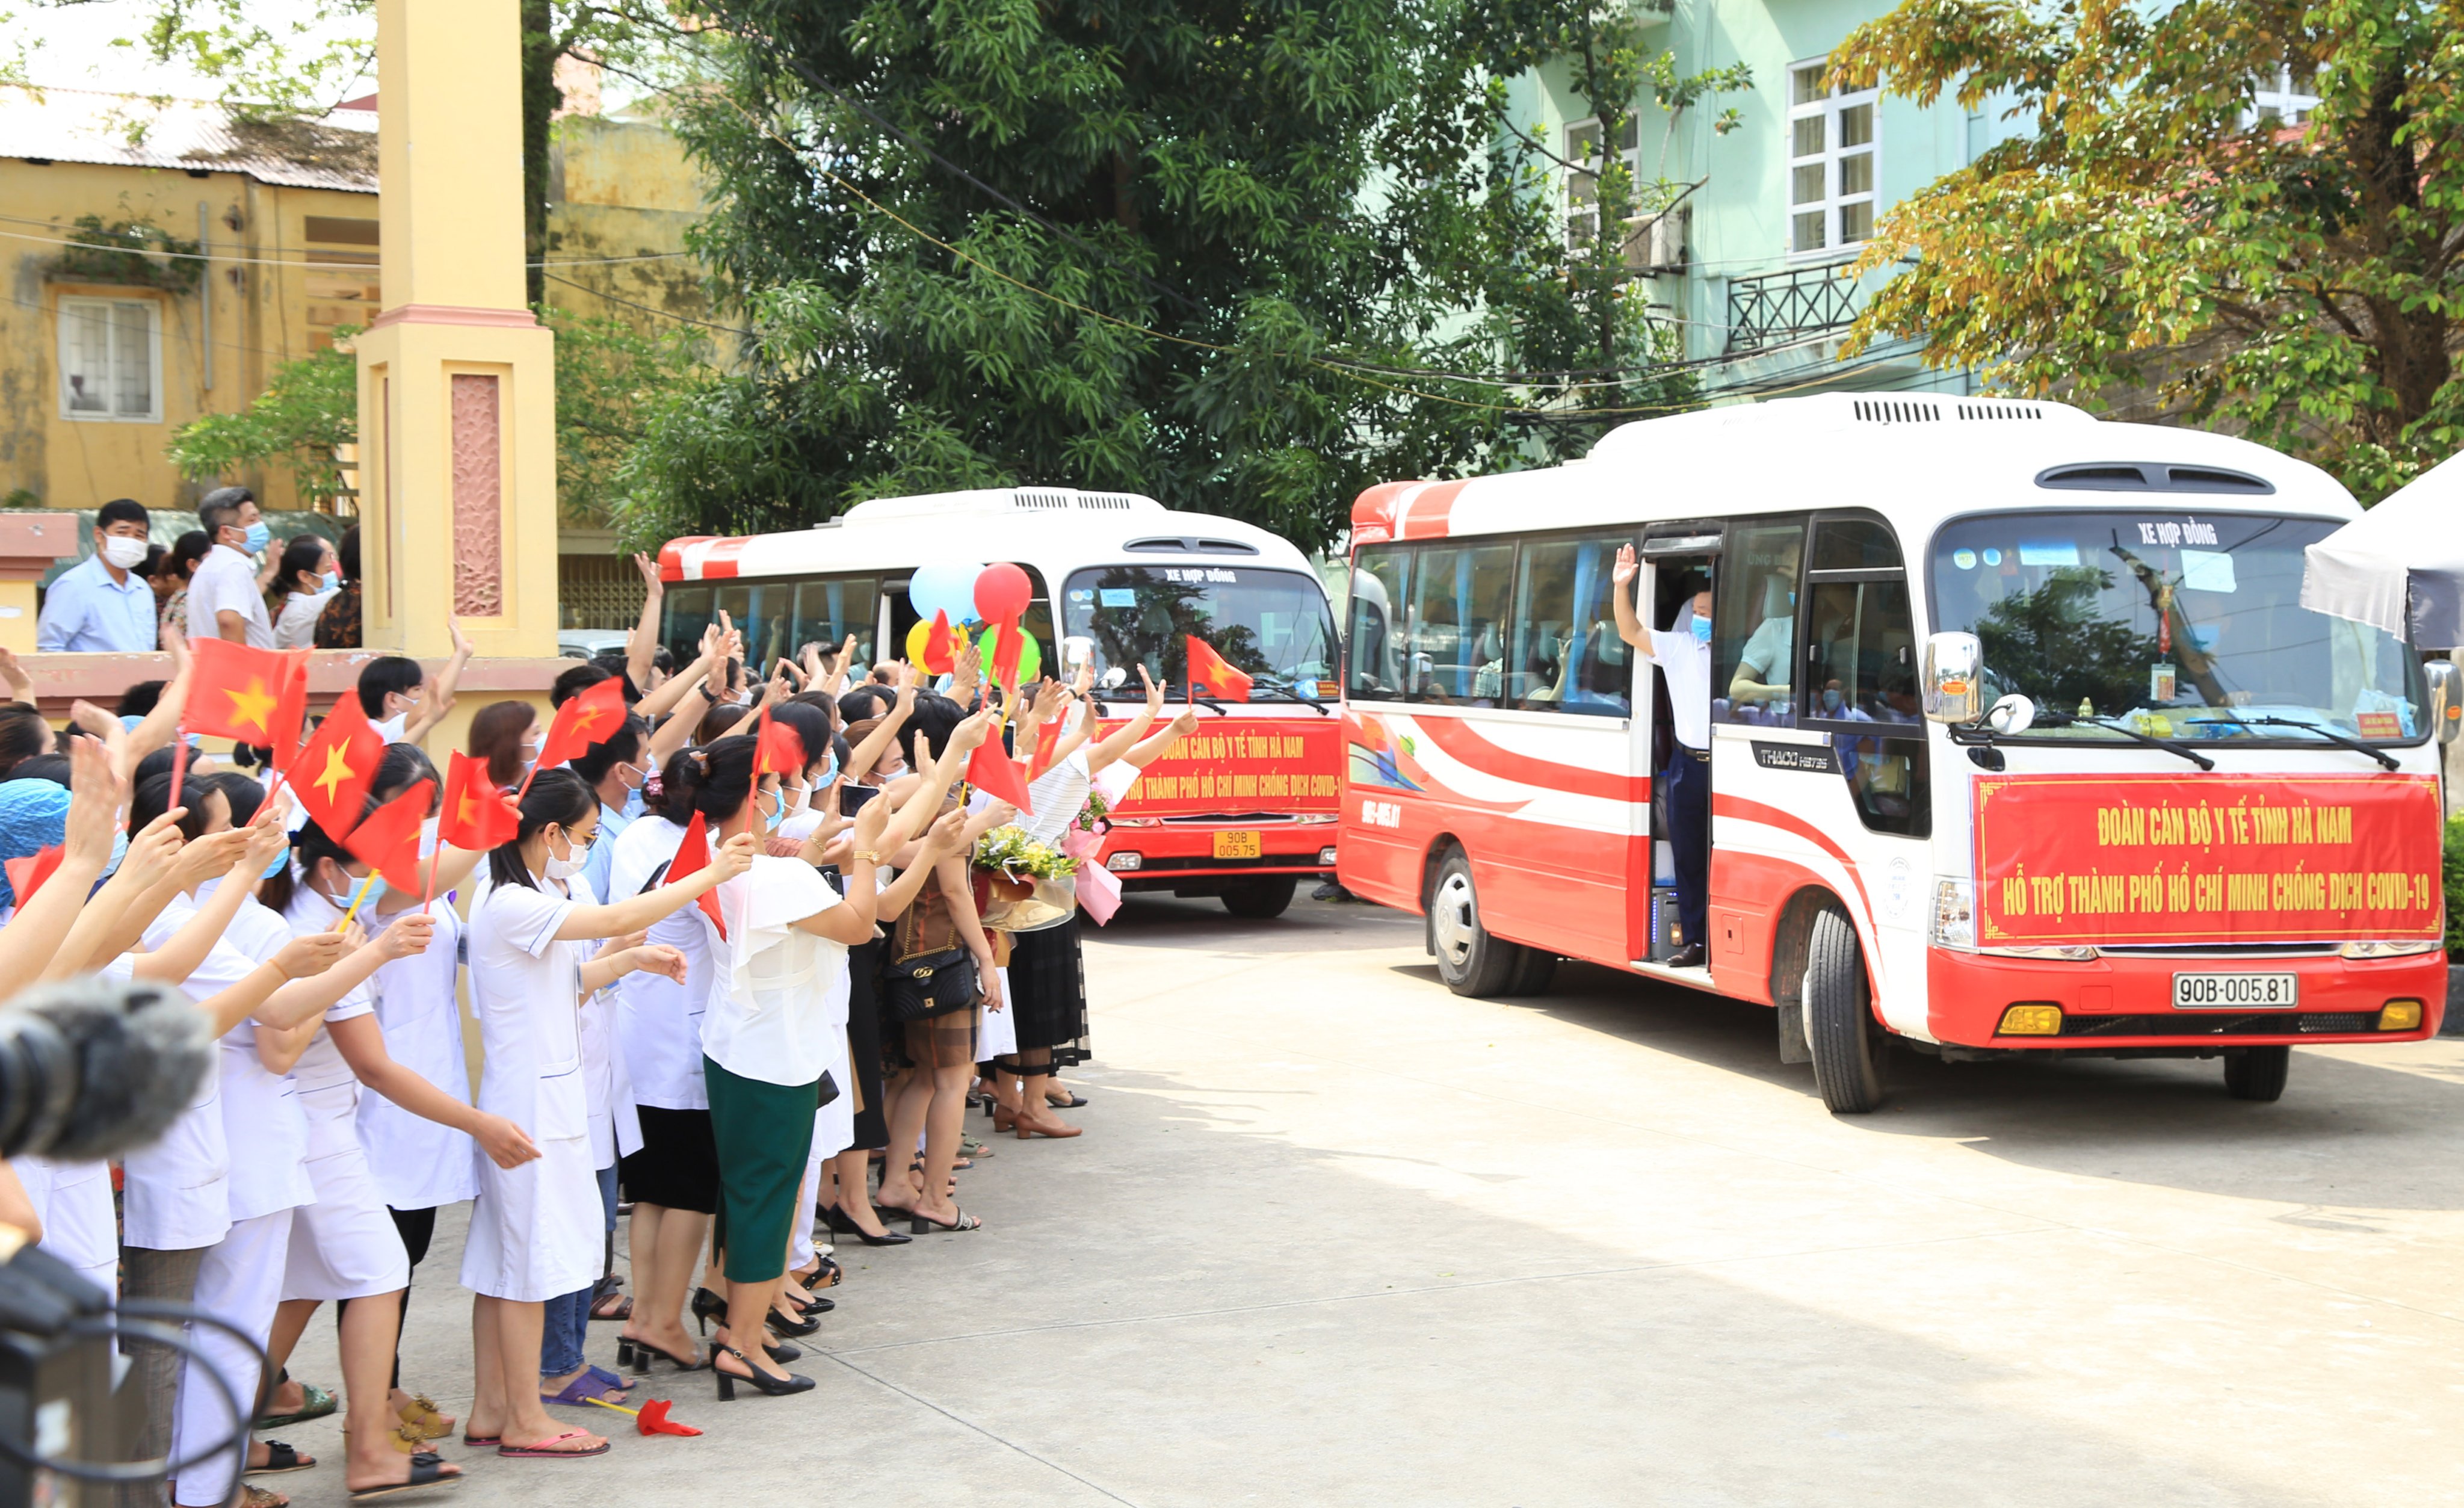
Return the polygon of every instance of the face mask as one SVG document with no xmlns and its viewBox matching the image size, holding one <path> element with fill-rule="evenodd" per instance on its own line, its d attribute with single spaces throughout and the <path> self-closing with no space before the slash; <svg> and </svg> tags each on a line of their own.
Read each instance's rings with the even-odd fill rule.
<svg viewBox="0 0 2464 1508">
<path fill-rule="evenodd" d="M 1711 642 L 1712 631 L 1711 619 L 1696 615 L 1692 620 L 1692 635 L 1698 644 L 1707 645 Z"/>
<path fill-rule="evenodd" d="M 782 813 L 803 810 L 808 803 L 810 787 L 800 785 L 793 786 L 781 785 Z"/>
<path fill-rule="evenodd" d="M 820 789 L 825 788 L 840 777 L 840 765 L 834 750 L 821 771 L 813 780 L 810 789 Z"/>
<path fill-rule="evenodd" d="M 1823 705 L 1825 710 L 1835 712 L 1840 708 L 1843 702 L 1843 697 L 1840 691 L 1833 689 L 1826 689 L 1823 694 Z"/>
<path fill-rule="evenodd" d="M 781 800 L 777 806 L 763 814 L 765 832 L 774 832 L 779 828 L 784 817 L 784 804 Z M 759 798 L 757 794 L 756 801 L 758 810 Z"/>
<path fill-rule="evenodd" d="M 566 880 L 578 876 L 584 871 L 587 850 L 572 846 L 569 834 L 567 840 L 570 857 L 558 858 L 551 848 L 542 872 L 545 877 L 555 880 Z"/>
<path fill-rule="evenodd" d="M 338 910 L 348 912 L 354 897 L 359 895 L 362 881 L 351 879 L 345 875 L 346 883 L 341 894 L 324 896 Z M 362 899 L 362 909 L 363 913 L 385 895 L 386 886 L 382 877 L 370 877 L 364 881 L 367 895 Z"/>
<path fill-rule="evenodd" d="M 261 874 L 261 878 L 271 878 L 285 872 L 291 863 L 292 854 L 287 844 L 269 863 Z"/>
<path fill-rule="evenodd" d="M 253 555 L 260 553 L 267 547 L 271 538 L 270 527 L 261 521 L 247 526 L 245 532 L 245 553 Z"/>
<path fill-rule="evenodd" d="M 125 571 L 143 564 L 148 552 L 147 541 L 115 536 L 103 536 L 99 542 L 99 551 L 108 565 Z"/>
<path fill-rule="evenodd" d="M 321 572 L 319 580 L 320 590 L 329 592 L 339 589 L 341 579 L 338 571 Z"/>
<path fill-rule="evenodd" d="M 407 714 L 397 714 L 371 725 L 389 743 L 401 741 L 404 736 Z"/>
</svg>

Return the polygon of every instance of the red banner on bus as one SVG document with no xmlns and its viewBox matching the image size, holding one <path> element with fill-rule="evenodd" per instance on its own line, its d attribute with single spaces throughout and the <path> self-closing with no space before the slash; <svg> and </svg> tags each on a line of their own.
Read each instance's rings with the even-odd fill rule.
<svg viewBox="0 0 2464 1508">
<path fill-rule="evenodd" d="M 1978 777 L 1973 783 L 1977 942 L 1985 946 L 2103 943 L 2269 942 L 2429 939 L 2441 935 L 2440 817 L 2436 781 L 2423 776 L 2105 776 L 2080 775 Z"/>
<path fill-rule="evenodd" d="M 1339 720 L 1311 718 L 1308 720 L 1207 720 L 1148 767 L 1118 811 L 1123 816 L 1230 815 L 1248 812 L 1301 813 L 1333 812 L 1338 809 L 1344 750 Z"/>
</svg>

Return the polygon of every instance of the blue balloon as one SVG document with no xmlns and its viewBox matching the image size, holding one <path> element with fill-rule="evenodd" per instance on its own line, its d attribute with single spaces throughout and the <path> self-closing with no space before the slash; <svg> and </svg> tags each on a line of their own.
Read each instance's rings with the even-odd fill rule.
<svg viewBox="0 0 2464 1508">
<path fill-rule="evenodd" d="M 976 580 L 985 567 L 982 564 L 923 566 L 914 571 L 909 587 L 910 603 L 919 617 L 929 621 L 938 612 L 946 612 L 952 625 L 967 622 L 975 616 L 973 597 Z"/>
</svg>

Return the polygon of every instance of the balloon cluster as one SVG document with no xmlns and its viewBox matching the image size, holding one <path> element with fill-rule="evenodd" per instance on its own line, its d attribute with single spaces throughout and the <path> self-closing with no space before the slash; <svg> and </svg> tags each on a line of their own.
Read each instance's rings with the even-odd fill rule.
<svg viewBox="0 0 2464 1508">
<path fill-rule="evenodd" d="M 1018 624 L 1032 599 L 1032 585 L 1025 571 L 1012 563 L 926 566 L 915 570 L 909 584 L 909 603 L 919 618 L 907 636 L 908 659 L 923 665 L 935 619 L 957 628 L 981 628 L 978 640 L 985 664 L 995 663 L 1001 626 L 1009 625 L 1021 641 L 1018 675 L 1022 682 L 1034 680 L 1042 668 L 1039 643 Z"/>
</svg>

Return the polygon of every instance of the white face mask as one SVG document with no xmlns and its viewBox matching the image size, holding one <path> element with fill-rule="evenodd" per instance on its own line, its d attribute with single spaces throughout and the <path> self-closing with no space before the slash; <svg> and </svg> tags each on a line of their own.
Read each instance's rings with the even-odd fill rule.
<svg viewBox="0 0 2464 1508">
<path fill-rule="evenodd" d="M 587 849 L 573 844 L 570 834 L 565 834 L 570 857 L 561 858 L 555 855 L 553 840 L 542 871 L 544 877 L 560 881 L 573 878 L 583 874 L 586 864 Z"/>
<path fill-rule="evenodd" d="M 108 565 L 122 570 L 131 569 L 143 563 L 148 552 L 148 541 L 107 535 L 99 538 L 99 550 Z"/>
</svg>

